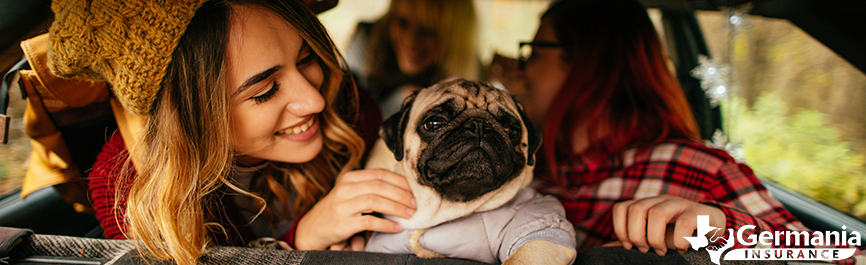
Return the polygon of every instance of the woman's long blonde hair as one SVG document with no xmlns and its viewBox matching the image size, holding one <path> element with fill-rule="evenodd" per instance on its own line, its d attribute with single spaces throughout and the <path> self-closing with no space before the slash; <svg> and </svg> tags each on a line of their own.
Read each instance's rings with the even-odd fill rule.
<svg viewBox="0 0 866 265">
<path fill-rule="evenodd" d="M 129 187 L 125 234 L 136 242 L 140 249 L 158 259 L 173 259 L 180 264 L 194 264 L 203 252 L 213 233 L 226 232 L 221 224 L 213 222 L 213 216 L 222 215 L 217 190 L 226 186 L 241 193 L 254 196 L 261 202 L 267 201 L 259 196 L 242 191 L 230 184 L 228 178 L 231 173 L 234 158 L 230 130 L 229 100 L 226 85 L 226 55 L 229 26 L 233 5 L 256 6 L 278 14 L 291 24 L 317 55 L 325 77 L 321 90 L 327 106 L 319 115 L 324 141 L 323 151 L 311 161 L 303 164 L 271 163 L 270 168 L 264 171 L 268 190 L 258 194 L 278 199 L 283 209 L 268 209 L 287 218 L 294 218 L 307 211 L 331 189 L 337 176 L 357 167 L 364 149 L 364 141 L 351 127 L 357 108 L 357 92 L 351 80 L 343 80 L 345 63 L 317 17 L 301 1 L 243 0 L 213 0 L 205 3 L 196 13 L 174 52 L 156 102 L 151 112 L 140 142 L 129 148 L 136 164 L 137 176 L 120 178 Z M 292 202 L 289 195 L 289 189 L 296 193 Z M 122 196 L 124 188 L 119 188 L 117 196 Z M 118 202 L 124 201 L 124 197 L 118 197 Z"/>
<path fill-rule="evenodd" d="M 400 2 L 411 2 L 414 6 L 412 13 L 419 18 L 424 26 L 435 31 L 444 50 L 440 59 L 434 67 L 436 67 L 432 82 L 436 82 L 452 76 L 458 76 L 470 79 L 477 79 L 481 77 L 481 65 L 478 53 L 477 21 L 472 0 L 392 0 L 389 10 L 374 26 L 371 33 L 367 54 L 367 68 L 369 72 L 369 79 L 376 80 L 386 83 L 390 80 L 399 80 L 402 75 L 396 65 L 396 55 L 391 45 L 388 27 L 395 18 L 396 8 Z M 397 84 L 385 84 L 388 86 Z"/>
</svg>

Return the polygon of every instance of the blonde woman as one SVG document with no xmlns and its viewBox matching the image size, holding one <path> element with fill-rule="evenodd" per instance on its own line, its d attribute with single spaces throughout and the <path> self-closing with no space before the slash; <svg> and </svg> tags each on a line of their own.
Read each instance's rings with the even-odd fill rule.
<svg viewBox="0 0 866 265">
<path fill-rule="evenodd" d="M 404 97 L 419 87 L 426 87 L 447 78 L 457 76 L 469 79 L 479 79 L 482 69 L 477 50 L 477 40 L 476 17 L 472 0 L 393 0 L 386 14 L 373 24 L 360 23 L 349 50 L 350 65 L 359 77 L 380 103 L 386 117 L 398 111 Z"/>
<path fill-rule="evenodd" d="M 386 171 L 356 170 L 364 153 L 365 143 L 375 139 L 380 119 L 378 109 L 359 100 L 353 84 L 345 79 L 341 58 L 316 16 L 301 1 L 252 0 L 172 1 L 157 5 L 151 2 L 116 0 L 82 4 L 76 1 L 54 1 L 52 6 L 57 18 L 51 30 L 50 62 L 55 74 L 108 81 L 115 96 L 127 112 L 142 115 L 146 121 L 140 135 L 112 135 L 89 175 L 92 202 L 108 238 L 133 238 L 144 252 L 158 259 L 171 259 L 180 264 L 194 264 L 207 244 L 247 244 L 263 237 L 282 239 L 298 249 L 363 248 L 362 244 L 349 245 L 342 243 L 361 231 L 401 232 L 397 223 L 363 214 L 374 211 L 409 218 L 416 207 L 405 179 Z M 123 138 L 134 138 L 128 149 Z"/>
</svg>

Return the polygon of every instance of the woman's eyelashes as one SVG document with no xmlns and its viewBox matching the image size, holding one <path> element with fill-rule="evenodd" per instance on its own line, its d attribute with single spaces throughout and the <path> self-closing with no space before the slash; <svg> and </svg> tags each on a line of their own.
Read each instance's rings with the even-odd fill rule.
<svg viewBox="0 0 866 265">
<path fill-rule="evenodd" d="M 256 104 L 262 103 L 272 98 L 276 93 L 279 89 L 280 85 L 278 82 L 274 81 L 272 86 L 269 90 L 262 94 L 257 96 L 251 97 L 250 99 L 254 100 Z"/>
<path fill-rule="evenodd" d="M 302 51 L 301 56 L 304 56 L 299 60 L 297 61 L 296 66 L 299 69 L 303 69 L 308 66 L 312 64 L 317 57 L 311 50 L 308 45 Z M 275 80 L 272 84 L 271 88 L 267 91 L 259 95 L 251 97 L 250 99 L 254 100 L 256 104 L 262 103 L 272 98 L 280 88 L 280 83 Z"/>
</svg>

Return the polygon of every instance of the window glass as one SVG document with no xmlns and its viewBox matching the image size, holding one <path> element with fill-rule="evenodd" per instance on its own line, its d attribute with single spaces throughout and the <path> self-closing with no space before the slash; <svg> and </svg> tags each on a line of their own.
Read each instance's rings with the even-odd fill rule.
<svg viewBox="0 0 866 265">
<path fill-rule="evenodd" d="M 711 63 L 728 76 L 727 97 L 720 101 L 724 127 L 733 148 L 732 153 L 745 161 L 759 177 L 773 182 L 863 220 L 866 215 L 866 111 L 866 75 L 819 42 L 786 20 L 744 15 L 741 20 L 731 19 L 737 12 L 698 12 L 697 17 L 712 57 Z"/>
<path fill-rule="evenodd" d="M 5 194 L 21 186 L 26 169 L 27 159 L 31 151 L 30 142 L 24 131 L 23 120 L 23 114 L 27 103 L 22 98 L 20 91 L 17 87 L 9 90 L 9 105 L 7 109 L 7 115 L 11 117 L 9 128 L 9 136 L 7 144 L 0 144 L 0 177 L 0 194 Z"/>
<path fill-rule="evenodd" d="M 358 22 L 374 22 L 387 12 L 391 0 L 345 0 L 339 2 L 335 7 L 318 15 L 320 20 L 327 30 L 333 40 L 342 54 L 346 57 L 346 52 Z"/>
<path fill-rule="evenodd" d="M 524 1 L 502 0 L 475 0 L 475 6 L 479 22 L 480 42 L 480 53 L 482 62 L 489 63 L 494 53 L 513 58 L 517 58 L 518 52 L 518 42 L 523 41 L 532 41 L 539 24 L 541 16 L 548 6 L 550 1 Z"/>
</svg>

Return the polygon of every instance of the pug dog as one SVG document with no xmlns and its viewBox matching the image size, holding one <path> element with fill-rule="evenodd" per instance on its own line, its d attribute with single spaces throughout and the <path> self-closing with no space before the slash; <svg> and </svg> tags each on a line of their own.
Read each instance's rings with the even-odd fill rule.
<svg viewBox="0 0 866 265">
<path fill-rule="evenodd" d="M 486 83 L 459 79 L 439 83 L 417 91 L 405 99 L 400 111 L 383 122 L 381 138 L 371 152 L 366 168 L 382 168 L 406 176 L 417 204 L 416 213 L 409 219 L 387 215 L 383 217 L 398 222 L 405 230 L 399 234 L 373 233 L 365 247 L 366 251 L 390 253 L 413 253 L 422 258 L 449 257 L 468 259 L 491 263 L 518 264 L 569 264 L 575 257 L 575 234 L 572 224 L 566 220 L 564 209 L 558 200 L 550 196 L 542 196 L 529 187 L 535 162 L 534 154 L 541 142 L 539 131 L 527 118 L 521 105 L 509 94 Z"/>
</svg>

